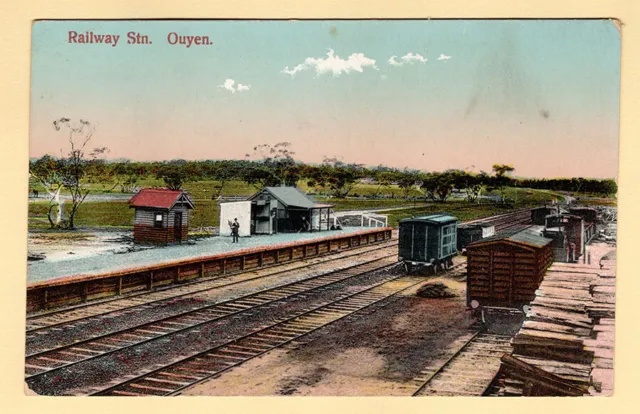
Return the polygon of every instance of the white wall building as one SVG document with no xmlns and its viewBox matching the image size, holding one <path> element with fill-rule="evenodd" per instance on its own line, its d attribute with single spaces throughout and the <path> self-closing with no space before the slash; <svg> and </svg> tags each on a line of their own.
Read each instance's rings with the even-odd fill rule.
<svg viewBox="0 0 640 414">
<path fill-rule="evenodd" d="M 239 202 L 234 202 L 222 203 L 219 205 L 220 211 L 220 236 L 231 236 L 231 229 L 228 222 L 232 222 L 236 217 L 240 225 L 239 230 L 239 236 L 241 237 L 250 236 L 251 232 L 251 201 L 241 201 Z"/>
</svg>

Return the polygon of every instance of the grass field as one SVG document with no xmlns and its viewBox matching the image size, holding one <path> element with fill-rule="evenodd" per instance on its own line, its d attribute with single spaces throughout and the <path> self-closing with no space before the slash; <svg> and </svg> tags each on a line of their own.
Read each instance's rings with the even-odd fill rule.
<svg viewBox="0 0 640 414">
<path fill-rule="evenodd" d="M 349 194 L 351 196 L 369 196 L 377 194 L 400 197 L 404 196 L 403 190 L 396 185 L 386 186 L 380 186 L 376 184 L 356 184 L 353 189 Z M 183 188 L 191 194 L 195 199 L 210 199 L 215 190 L 217 182 L 213 180 L 202 180 L 204 181 L 188 182 L 183 185 Z M 221 194 L 225 196 L 232 195 L 251 195 L 257 191 L 258 187 L 246 183 L 242 181 L 234 180 L 226 183 Z M 164 181 L 153 178 L 146 178 L 137 182 L 135 186 L 140 188 L 151 187 L 164 187 Z M 120 187 L 118 187 L 109 192 L 102 184 L 87 184 L 87 188 L 90 188 L 92 193 L 96 194 L 115 193 L 120 193 Z M 300 180 L 297 185 L 304 191 L 307 192 L 311 190 L 304 180 Z M 38 191 L 44 195 L 46 192 L 40 184 L 29 187 Z M 413 189 L 409 192 L 409 196 L 420 196 L 422 193 L 417 189 Z M 62 194 L 68 194 L 68 191 L 63 189 Z"/>
<path fill-rule="evenodd" d="M 400 219 L 417 215 L 423 215 L 446 211 L 457 216 L 462 221 L 498 214 L 506 211 L 491 203 L 478 205 L 461 200 L 454 200 L 443 203 L 437 203 L 399 199 L 341 199 L 317 197 L 318 202 L 336 204 L 335 211 L 371 209 L 376 208 L 392 208 L 407 205 L 406 209 L 389 211 L 381 214 L 389 214 L 389 224 L 395 227 Z M 110 228 L 132 228 L 134 210 L 130 209 L 126 201 L 100 201 L 83 203 L 76 214 L 75 222 L 77 227 Z M 219 209 L 216 201 L 206 196 L 212 182 L 202 182 L 198 183 L 190 183 L 185 187 L 193 196 L 196 209 L 192 211 L 190 219 L 190 229 L 194 230 L 202 227 L 215 227 L 219 225 Z M 550 201 L 558 196 L 552 192 L 517 188 L 519 189 L 507 189 L 505 193 L 507 197 L 518 200 L 517 208 L 534 205 L 544 201 Z M 47 230 L 49 226 L 46 216 L 48 209 L 48 203 L 44 201 L 29 203 L 29 229 Z M 229 186 L 227 194 L 242 195 L 250 195 L 256 190 L 240 182 L 235 182 Z M 488 195 L 499 195 L 496 191 Z M 70 208 L 70 203 L 66 203 L 66 209 Z"/>
<path fill-rule="evenodd" d="M 131 209 L 126 201 L 102 201 L 100 202 L 86 202 L 81 205 L 76 214 L 75 221 L 76 226 L 81 227 L 129 228 L 133 227 L 134 209 Z M 219 221 L 219 216 L 217 202 L 209 200 L 199 200 L 196 204 L 196 209 L 192 210 L 190 217 L 190 228 L 198 228 L 202 226 L 217 226 Z M 29 208 L 29 229 L 45 229 L 50 227 L 46 216 L 48 209 L 48 203 L 42 202 L 30 203 Z"/>
<path fill-rule="evenodd" d="M 388 225 L 394 227 L 398 226 L 398 222 L 403 219 L 412 217 L 443 213 L 451 214 L 461 221 L 467 221 L 491 216 L 499 214 L 503 214 L 511 210 L 498 207 L 492 204 L 471 204 L 461 201 L 459 202 L 439 203 L 426 206 L 419 206 L 415 208 L 410 208 L 399 210 L 381 211 L 380 214 L 388 214 Z"/>
<path fill-rule="evenodd" d="M 615 199 L 609 199 L 589 198 L 582 198 L 578 200 L 578 203 L 584 205 L 612 207 L 616 207 L 617 205 L 617 200 Z"/>
</svg>

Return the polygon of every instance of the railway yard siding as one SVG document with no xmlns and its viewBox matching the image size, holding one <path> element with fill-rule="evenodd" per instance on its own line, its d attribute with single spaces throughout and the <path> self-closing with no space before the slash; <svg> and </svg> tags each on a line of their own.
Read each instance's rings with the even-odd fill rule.
<svg viewBox="0 0 640 414">
<path fill-rule="evenodd" d="M 117 395 L 122 396 L 175 395 L 465 395 L 607 395 L 612 392 L 615 273 L 615 250 L 605 243 L 588 246 L 594 263 L 555 263 L 547 269 L 550 255 L 519 251 L 505 260 L 504 251 L 497 249 L 496 269 L 509 263 L 513 278 L 522 270 L 532 277 L 537 264 L 544 276 L 531 286 L 534 294 L 523 323 L 522 308 L 488 308 L 481 318 L 467 307 L 467 257 L 454 256 L 452 269 L 440 274 L 405 274 L 398 262 L 398 243 L 390 227 L 274 246 L 267 246 L 184 260 L 95 279 L 49 281 L 47 297 L 54 305 L 72 301 L 76 304 L 27 316 L 25 380 L 32 391 L 48 395 Z M 482 220 L 505 238 L 531 226 L 531 212 L 526 210 Z M 439 298 L 422 298 L 416 294 L 425 283 L 442 283 L 453 295 Z M 492 329 L 513 317 L 512 330 Z M 515 287 L 504 292 L 503 300 L 518 292 Z M 104 294 L 112 297 L 91 302 Z M 485 240 L 491 245 L 499 238 Z M 502 287 L 500 279 L 493 286 Z"/>
</svg>

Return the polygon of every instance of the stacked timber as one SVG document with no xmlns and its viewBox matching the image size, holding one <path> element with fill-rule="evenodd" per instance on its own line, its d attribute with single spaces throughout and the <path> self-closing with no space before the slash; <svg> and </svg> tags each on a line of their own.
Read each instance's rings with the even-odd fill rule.
<svg viewBox="0 0 640 414">
<path fill-rule="evenodd" d="M 592 273 L 585 273 L 567 272 L 565 264 L 556 263 L 550 268 L 540 285 L 521 329 L 513 339 L 512 344 L 515 353 L 527 356 L 543 358 L 550 358 L 554 360 L 579 363 L 588 363 L 593 358 L 593 354 L 585 350 L 583 341 L 589 338 L 593 324 L 592 320 L 587 312 L 587 304 L 591 301 L 590 288 L 592 280 L 597 276 Z"/>
<path fill-rule="evenodd" d="M 597 322 L 593 330 L 591 339 L 585 342 L 585 348 L 594 353 L 591 376 L 592 386 L 589 390 L 590 395 L 611 395 L 613 391 L 613 373 L 615 314 L 615 260 L 600 260 L 601 267 L 597 278 L 591 287 L 592 301 L 588 308 L 588 313 Z"/>
<path fill-rule="evenodd" d="M 601 260 L 599 263 L 601 267 L 598 273 L 598 278 L 595 280 L 591 290 L 593 300 L 589 307 L 589 313 L 594 319 L 607 318 L 611 319 L 615 317 L 615 260 Z"/>
<path fill-rule="evenodd" d="M 614 288 L 614 264 L 605 263 L 601 270 L 597 264 L 591 266 L 576 264 L 556 263 L 550 267 L 538 289 L 521 328 L 511 341 L 513 353 L 503 356 L 501 368 L 490 390 L 492 395 L 546 395 L 553 396 L 600 395 L 612 392 L 613 374 Z"/>
</svg>

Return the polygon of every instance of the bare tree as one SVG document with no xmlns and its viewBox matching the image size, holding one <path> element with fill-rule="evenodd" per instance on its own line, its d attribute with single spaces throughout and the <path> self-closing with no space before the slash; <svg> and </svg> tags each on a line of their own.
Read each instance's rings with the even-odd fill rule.
<svg viewBox="0 0 640 414">
<path fill-rule="evenodd" d="M 85 149 L 92 137 L 95 129 L 91 122 L 80 119 L 78 124 L 72 124 L 70 118 L 61 118 L 53 122 L 54 130 L 59 131 L 66 130 L 68 134 L 68 138 L 70 145 L 70 150 L 66 158 L 62 158 L 61 173 L 61 178 L 62 184 L 70 193 L 72 205 L 68 217 L 67 227 L 73 230 L 75 215 L 79 207 L 86 198 L 90 191 L 88 187 L 83 184 L 89 162 L 85 157 Z M 105 146 L 101 148 L 95 148 L 89 155 L 94 159 L 109 151 Z"/>
<path fill-rule="evenodd" d="M 51 228 L 57 228 L 62 226 L 63 216 L 63 202 L 60 197 L 60 193 L 63 187 L 62 162 L 48 155 L 46 155 L 38 160 L 30 164 L 29 173 L 31 177 L 43 187 L 49 196 L 49 207 L 47 217 L 50 224 Z M 55 218 L 53 215 L 55 208 Z"/>
</svg>

